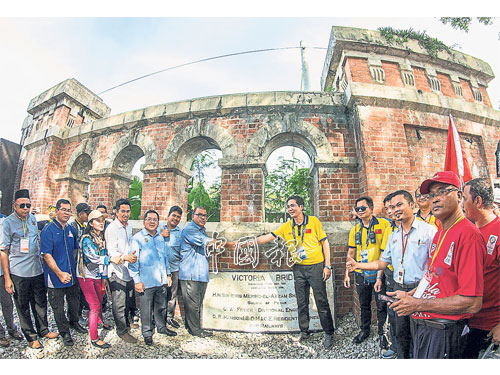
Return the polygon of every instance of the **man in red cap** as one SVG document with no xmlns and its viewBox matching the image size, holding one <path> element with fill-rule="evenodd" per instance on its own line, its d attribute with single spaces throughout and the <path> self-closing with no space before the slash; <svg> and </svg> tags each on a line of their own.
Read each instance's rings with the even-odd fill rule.
<svg viewBox="0 0 500 375">
<path fill-rule="evenodd" d="M 442 222 L 442 229 L 437 232 L 431 245 L 427 270 L 417 288 L 409 292 L 397 291 L 389 294 L 397 299 L 390 306 L 400 316 L 412 314 L 411 327 L 413 342 L 413 355 L 414 359 L 431 358 L 462 358 L 469 330 L 467 320 L 481 309 L 483 292 L 483 265 L 486 253 L 485 243 L 478 228 L 463 216 L 461 205 L 463 195 L 459 178 L 455 173 L 448 171 L 436 173 L 432 178 L 424 181 L 420 188 L 421 194 L 429 194 L 432 206 L 432 213 Z"/>
</svg>

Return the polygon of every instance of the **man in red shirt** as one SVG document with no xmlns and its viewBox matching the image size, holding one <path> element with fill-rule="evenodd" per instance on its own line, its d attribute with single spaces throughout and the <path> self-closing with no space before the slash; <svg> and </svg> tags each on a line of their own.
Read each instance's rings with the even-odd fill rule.
<svg viewBox="0 0 500 375">
<path fill-rule="evenodd" d="M 424 181 L 420 188 L 421 194 L 429 194 L 432 206 L 432 213 L 442 222 L 442 229 L 437 232 L 431 245 L 427 270 L 417 288 L 409 292 L 399 291 L 388 294 L 398 299 L 389 306 L 400 316 L 412 314 L 411 327 L 413 342 L 413 359 L 432 358 L 462 358 L 469 330 L 467 320 L 481 309 L 484 282 L 483 275 L 483 267 L 486 251 L 484 240 L 476 226 L 463 216 L 461 205 L 463 195 L 459 178 L 453 171 L 437 172 L 432 178 Z"/>
<path fill-rule="evenodd" d="M 486 243 L 486 257 L 484 265 L 484 291 L 482 309 L 469 320 L 470 332 L 467 336 L 467 344 L 464 353 L 464 358 L 474 359 L 478 357 L 480 351 L 487 348 L 490 343 L 489 336 L 497 346 L 500 342 L 500 222 L 500 218 L 493 213 L 493 190 L 487 179 L 479 178 L 470 181 L 465 184 L 463 205 L 465 216 L 476 224 Z"/>
</svg>

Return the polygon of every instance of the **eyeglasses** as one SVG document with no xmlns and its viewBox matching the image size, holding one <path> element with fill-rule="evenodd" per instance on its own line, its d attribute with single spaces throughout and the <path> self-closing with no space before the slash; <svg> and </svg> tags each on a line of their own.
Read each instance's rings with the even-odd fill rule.
<svg viewBox="0 0 500 375">
<path fill-rule="evenodd" d="M 365 206 L 359 206 L 361 207 L 356 207 L 354 208 L 355 212 L 363 212 L 367 210 L 369 208 Z"/>
<path fill-rule="evenodd" d="M 19 203 L 19 208 L 23 209 L 25 208 L 29 208 L 27 209 L 31 208 L 31 204 L 29 203 L 21 203 L 20 205 Z"/>
<path fill-rule="evenodd" d="M 57 210 L 67 213 L 72 213 L 72 210 L 70 209 L 61 208 Z"/>
<path fill-rule="evenodd" d="M 418 200 L 428 200 L 429 198 L 429 194 L 415 194 L 415 198 Z"/>
<path fill-rule="evenodd" d="M 195 215 L 202 218 L 206 218 L 209 216 L 206 214 L 193 214 Z"/>
<path fill-rule="evenodd" d="M 145 221 L 152 222 L 158 222 L 158 219 L 154 218 L 146 218 Z"/>
<path fill-rule="evenodd" d="M 442 197 L 446 195 L 451 192 L 455 191 L 459 191 L 459 189 L 457 188 L 453 188 L 449 189 L 440 189 L 435 192 L 437 193 L 429 193 L 428 195 L 429 199 L 433 199 L 435 197 Z"/>
</svg>

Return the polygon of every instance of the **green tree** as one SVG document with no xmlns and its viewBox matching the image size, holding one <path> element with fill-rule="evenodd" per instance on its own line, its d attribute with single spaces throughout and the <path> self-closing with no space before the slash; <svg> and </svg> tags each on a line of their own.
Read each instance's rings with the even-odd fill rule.
<svg viewBox="0 0 500 375">
<path fill-rule="evenodd" d="M 131 203 L 131 213 L 130 220 L 136 220 L 140 219 L 141 208 L 142 192 L 142 187 L 143 183 L 138 176 L 134 176 L 134 177 L 129 187 L 129 194 L 128 196 Z"/>
<path fill-rule="evenodd" d="M 267 175 L 265 186 L 265 217 L 267 222 L 278 222 L 287 220 L 285 207 L 287 198 L 292 195 L 299 195 L 305 200 L 305 208 L 304 213 L 309 214 L 310 212 L 312 178 L 309 174 L 309 168 L 301 168 L 302 162 L 298 158 L 286 159 L 280 157 L 276 168 Z"/>
<path fill-rule="evenodd" d="M 449 24 L 455 29 L 461 30 L 467 32 L 469 31 L 469 27 L 472 21 L 473 17 L 442 17 L 438 20 L 446 25 Z M 491 25 L 493 22 L 493 17 L 476 17 L 477 21 L 485 25 Z"/>
</svg>

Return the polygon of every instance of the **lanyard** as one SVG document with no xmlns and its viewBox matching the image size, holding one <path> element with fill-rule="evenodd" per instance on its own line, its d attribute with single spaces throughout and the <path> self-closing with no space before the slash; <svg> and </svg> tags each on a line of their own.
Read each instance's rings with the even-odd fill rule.
<svg viewBox="0 0 500 375">
<path fill-rule="evenodd" d="M 297 225 L 298 229 L 297 230 L 298 234 L 300 234 L 300 229 L 302 226 L 301 242 L 302 240 L 301 244 L 305 243 L 304 242 L 304 238 L 306 226 L 308 222 L 308 217 L 309 216 L 305 215 L 302 225 Z M 297 243 L 294 226 L 296 225 L 294 219 L 292 219 L 292 231 L 295 243 Z"/>
<path fill-rule="evenodd" d="M 371 218 L 367 231 L 366 241 L 366 245 L 365 249 L 368 249 L 370 238 L 371 231 L 372 229 L 372 225 L 374 217 Z M 360 233 L 362 233 L 362 229 L 365 228 L 362 221 L 360 221 Z M 362 248 L 361 250 L 363 250 Z"/>
<path fill-rule="evenodd" d="M 463 215 L 462 217 L 461 215 L 446 231 L 442 239 L 439 238 L 438 240 L 439 244 L 437 249 L 433 256 L 432 260 L 428 268 L 428 271 L 429 273 L 435 260 L 437 256 L 447 234 L 450 229 L 456 224 L 460 221 L 464 219 Z"/>
<path fill-rule="evenodd" d="M 15 215 L 18 219 L 22 221 L 23 227 L 23 237 L 26 237 L 27 223 L 27 217 L 26 220 L 22 220 L 17 214 L 16 212 Z"/>
<path fill-rule="evenodd" d="M 402 252 L 401 265 L 403 265 L 403 262 L 406 249 L 411 228 L 410 229 L 410 230 L 406 236 L 406 241 L 404 241 L 404 231 L 402 226 L 401 224 L 402 242 Z"/>
</svg>

